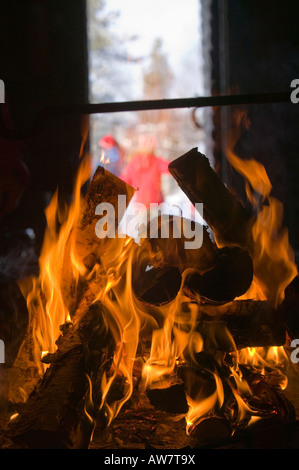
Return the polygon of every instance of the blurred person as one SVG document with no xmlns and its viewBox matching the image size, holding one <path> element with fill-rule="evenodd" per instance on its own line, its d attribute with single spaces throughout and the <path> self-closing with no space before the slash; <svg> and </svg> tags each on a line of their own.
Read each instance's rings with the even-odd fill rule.
<svg viewBox="0 0 299 470">
<path fill-rule="evenodd" d="M 170 174 L 168 168 L 169 162 L 165 159 L 156 155 L 156 150 L 157 142 L 154 136 L 141 136 L 139 143 L 139 150 L 134 155 L 123 172 L 121 173 L 120 178 L 128 184 L 135 188 L 138 188 L 131 202 L 138 202 L 143 203 L 149 209 L 151 203 L 160 203 L 164 202 L 161 180 L 163 174 Z"/>
<path fill-rule="evenodd" d="M 101 151 L 100 152 L 99 160 L 97 163 L 101 166 L 105 167 L 109 171 L 115 175 L 119 176 L 122 170 L 123 162 L 123 151 L 122 149 L 112 134 L 107 134 L 98 140 L 98 145 Z"/>
</svg>

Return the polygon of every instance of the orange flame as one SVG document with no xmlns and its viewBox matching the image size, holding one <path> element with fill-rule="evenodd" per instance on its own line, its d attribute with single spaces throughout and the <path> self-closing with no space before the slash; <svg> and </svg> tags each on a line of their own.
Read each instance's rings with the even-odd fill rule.
<svg viewBox="0 0 299 470">
<path fill-rule="evenodd" d="M 248 128 L 250 124 L 247 118 L 246 112 L 236 111 L 235 118 L 237 127 L 229 139 L 229 145 L 226 152 L 228 160 L 234 169 L 244 177 L 247 197 L 257 215 L 252 231 L 252 244 L 251 248 L 254 265 L 254 280 L 250 289 L 242 298 L 248 298 L 273 301 L 276 308 L 284 299 L 285 289 L 298 273 L 293 250 L 289 243 L 288 230 L 283 225 L 283 206 L 281 202 L 271 196 L 272 186 L 265 169 L 262 164 L 254 160 L 243 160 L 234 153 L 234 147 L 241 133 L 242 125 Z"/>
<path fill-rule="evenodd" d="M 34 362 L 42 374 L 46 367 L 40 362 L 46 351 L 52 353 L 57 349 L 55 343 L 60 333 L 60 326 L 70 319 L 70 314 L 66 305 L 63 290 L 63 265 L 65 261 L 65 255 L 68 251 L 66 246 L 70 243 L 70 261 L 69 265 L 73 278 L 78 280 L 84 269 L 76 254 L 76 248 L 73 231 L 81 215 L 81 187 L 89 178 L 91 169 L 89 158 L 85 157 L 81 162 L 76 182 L 73 201 L 68 210 L 62 210 L 58 201 L 58 191 L 54 194 L 50 203 L 45 212 L 47 224 L 44 240 L 39 260 L 39 277 L 24 280 L 19 283 L 23 294 L 26 299 L 29 316 L 29 330 L 33 337 L 33 344 L 34 348 L 32 352 Z"/>
<path fill-rule="evenodd" d="M 214 373 L 215 385 L 215 391 L 207 398 L 202 399 L 200 395 L 195 400 L 187 396 L 187 400 L 189 405 L 189 411 L 186 416 L 186 420 L 187 426 L 186 431 L 188 435 L 191 434 L 192 430 L 198 421 L 211 413 L 210 412 L 222 407 L 224 400 L 224 392 L 222 380 Z"/>
<path fill-rule="evenodd" d="M 30 315 L 30 329 L 35 347 L 34 356 L 42 374 L 44 369 L 41 359 L 43 352 L 54 352 L 60 325 L 72 319 L 64 286 L 71 278 L 75 291 L 81 278 L 88 280 L 96 273 L 104 277 L 104 287 L 95 293 L 93 302 L 100 301 L 107 310 L 107 321 L 114 338 L 116 347 L 111 368 L 103 374 L 101 386 L 102 396 L 101 406 L 106 412 L 108 424 L 117 416 L 123 405 L 131 397 L 134 387 L 133 374 L 137 356 L 138 347 L 143 336 L 152 338 L 149 357 L 142 356 L 143 366 L 141 377 L 141 387 L 145 388 L 162 384 L 175 374 L 178 366 L 188 360 L 196 362 L 196 354 L 206 351 L 202 336 L 196 331 L 199 314 L 199 307 L 180 291 L 173 301 L 154 310 L 137 299 L 132 288 L 133 266 L 147 244 L 142 239 L 139 246 L 129 237 L 110 240 L 108 254 L 103 255 L 101 267 L 96 264 L 92 271 L 88 272 L 78 251 L 74 230 L 80 219 L 82 206 L 81 189 L 92 173 L 90 158 L 82 158 L 74 193 L 73 201 L 69 208 L 63 210 L 59 205 L 57 191 L 46 211 L 47 229 L 40 258 L 40 276 L 22 284 Z M 288 233 L 282 226 L 282 205 L 271 196 L 272 187 L 264 167 L 253 160 L 243 161 L 233 153 L 234 140 L 227 152 L 229 163 L 246 178 L 246 190 L 248 198 L 258 214 L 253 228 L 251 252 L 254 264 L 254 280 L 250 289 L 243 298 L 263 300 L 271 300 L 276 307 L 283 301 L 285 288 L 297 273 L 293 253 L 288 241 Z M 227 380 L 237 404 L 237 421 L 255 413 L 246 402 L 246 397 L 251 397 L 252 393 L 237 364 L 249 364 L 263 372 L 267 369 L 278 370 L 283 357 L 283 348 L 249 348 L 238 352 L 231 335 L 227 331 L 227 338 L 235 357 L 235 363 L 230 369 L 230 376 Z M 215 390 L 208 397 L 200 394 L 196 397 L 187 396 L 189 410 L 186 416 L 186 430 L 189 435 L 200 419 L 218 411 L 224 404 L 224 381 L 216 371 L 211 371 L 215 384 Z M 109 393 L 115 379 L 121 375 L 124 390 L 119 401 L 110 402 Z M 89 384 L 89 407 L 93 406 L 91 392 L 91 380 L 87 377 Z M 63 266 L 66 262 L 71 271 L 66 280 Z M 286 378 L 280 374 L 281 387 L 287 386 Z M 101 164 L 106 165 L 110 162 L 102 153 Z M 91 419 L 87 406 L 85 410 L 87 418 Z M 215 346 L 215 358 L 218 362 L 217 350 Z M 266 201 L 269 205 L 261 206 Z M 219 356 L 219 362 L 224 358 Z"/>
</svg>

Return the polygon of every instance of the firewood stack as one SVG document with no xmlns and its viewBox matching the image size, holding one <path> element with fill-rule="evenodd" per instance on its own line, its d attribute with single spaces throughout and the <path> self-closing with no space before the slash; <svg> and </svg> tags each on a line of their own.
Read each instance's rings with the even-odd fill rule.
<svg viewBox="0 0 299 470">
<path fill-rule="evenodd" d="M 175 381 L 166 388 L 146 390 L 153 405 L 171 413 L 188 412 L 185 394 L 196 397 L 198 390 L 212 389 L 211 378 L 215 372 L 226 379 L 234 351 L 247 347 L 284 346 L 286 339 L 286 317 L 283 305 L 276 309 L 270 301 L 237 300 L 250 289 L 255 268 L 252 258 L 252 228 L 255 218 L 226 187 L 211 167 L 207 158 L 194 148 L 169 165 L 170 172 L 192 203 L 203 203 L 203 217 L 211 230 L 203 228 L 203 245 L 198 250 L 184 250 L 184 239 L 149 238 L 144 242 L 148 255 L 141 261 L 137 259 L 133 261 L 132 286 L 134 294 L 147 312 L 152 312 L 159 327 L 163 327 L 163 316 L 159 314 L 159 307 L 172 302 L 179 293 L 189 300 L 183 309 L 194 303 L 198 308 L 197 331 L 203 340 L 205 350 L 190 357 L 185 353 L 185 363 L 177 366 Z M 94 302 L 96 293 L 101 288 L 100 281 L 95 277 L 84 283 L 74 299 L 71 276 L 66 269 L 64 292 L 72 316 L 71 321 L 61 327 L 62 334 L 57 341 L 57 352 L 42 359 L 50 366 L 36 385 L 25 403 L 15 407 L 18 415 L 9 425 L 11 439 L 23 447 L 88 448 L 96 423 L 104 428 L 107 423 L 102 407 L 101 382 L 104 374 L 109 372 L 116 346 L 111 331 L 112 316 L 98 300 Z M 105 269 L 102 253 L 109 254 L 109 240 L 105 245 L 95 237 L 95 208 L 101 201 L 110 202 L 117 208 L 117 195 L 126 194 L 128 203 L 134 190 L 100 167 L 94 177 L 85 199 L 85 207 L 77 238 L 83 260 L 90 273 L 97 262 Z M 281 420 L 288 421 L 294 418 L 293 407 L 263 378 L 244 366 L 243 373 L 256 391 L 256 396 L 266 395 L 265 406 L 263 400 L 251 397 L 251 405 L 260 408 L 260 416 L 278 416 Z M 205 418 L 192 431 L 194 436 L 221 434 L 216 438 L 229 437 L 234 429 L 235 403 L 231 392 L 227 392 L 221 409 L 217 415 Z M 223 358 L 223 367 L 220 371 L 215 356 L 220 353 Z M 157 259 L 157 253 L 159 259 L 151 269 L 147 270 L 147 260 Z M 234 343 L 227 341 L 228 332 Z M 159 228 L 164 222 L 161 216 Z"/>
</svg>

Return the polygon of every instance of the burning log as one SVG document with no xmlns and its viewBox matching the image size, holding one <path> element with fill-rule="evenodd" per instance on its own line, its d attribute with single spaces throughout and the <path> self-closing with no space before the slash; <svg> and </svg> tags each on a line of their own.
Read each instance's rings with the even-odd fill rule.
<svg viewBox="0 0 299 470">
<path fill-rule="evenodd" d="M 135 190 L 130 186 L 108 171 L 99 166 L 93 176 L 86 194 L 80 208 L 80 220 L 73 229 L 65 248 L 64 259 L 61 276 L 61 285 L 64 301 L 70 312 L 75 311 L 78 300 L 78 291 L 75 287 L 77 281 L 73 275 L 71 256 L 75 250 L 77 262 L 89 272 L 90 272 L 97 263 L 102 264 L 103 258 L 109 247 L 109 239 L 102 240 L 97 237 L 96 232 L 96 225 L 99 219 L 96 213 L 96 207 L 102 203 L 108 203 L 112 205 L 115 211 L 115 228 L 119 224 L 130 201 L 134 194 Z M 119 206 L 119 196 L 125 196 L 126 203 L 123 208 Z M 86 286 L 86 282 L 84 288 L 80 287 L 82 292 Z"/>
<path fill-rule="evenodd" d="M 217 256 L 215 265 L 213 269 L 209 270 L 203 274 L 196 270 L 186 275 L 183 287 L 185 291 L 191 291 L 191 293 L 196 294 L 207 299 L 218 302 L 228 302 L 233 300 L 237 297 L 241 296 L 247 292 L 253 280 L 253 264 L 250 255 L 245 251 L 237 247 L 227 247 L 217 250 Z"/>
<path fill-rule="evenodd" d="M 222 183 L 210 167 L 206 158 L 194 149 L 169 166 L 192 202 L 204 202 L 204 217 L 214 231 L 216 238 L 225 247 L 219 248 L 211 240 L 206 229 L 203 229 L 203 245 L 193 250 L 184 249 L 185 238 L 175 238 L 172 233 L 167 240 L 160 236 L 144 241 L 140 248 L 130 251 L 132 245 L 110 240 L 99 240 L 96 234 L 96 206 L 102 202 L 110 203 L 115 209 L 115 228 L 123 214 L 119 204 L 119 196 L 126 196 L 126 204 L 134 193 L 133 189 L 102 168 L 98 169 L 80 206 L 80 213 L 71 226 L 62 251 L 63 260 L 58 284 L 66 311 L 70 313 L 71 321 L 64 324 L 61 330 L 63 334 L 56 341 L 57 351 L 44 357 L 42 362 L 49 364 L 49 368 L 30 395 L 25 404 L 18 406 L 19 415 L 10 422 L 10 433 L 13 441 L 23 446 L 37 448 L 87 448 L 94 430 L 96 418 L 101 425 L 106 426 L 106 418 L 103 411 L 98 414 L 103 399 L 108 406 L 124 402 L 131 392 L 131 367 L 135 359 L 142 324 L 145 341 L 156 327 L 169 326 L 167 340 L 184 341 L 173 358 L 184 357 L 188 373 L 197 367 L 196 379 L 187 396 L 193 400 L 197 399 L 199 390 L 214 393 L 221 376 L 217 369 L 218 364 L 206 367 L 199 362 L 214 357 L 232 359 L 234 350 L 247 347 L 284 345 L 286 328 L 283 313 L 279 310 L 275 310 L 271 302 L 233 300 L 247 292 L 253 280 L 253 262 L 247 250 L 251 247 L 251 231 L 253 219 Z M 146 390 L 150 401 L 168 412 L 187 413 L 189 406 L 185 396 L 186 384 L 179 380 Z M 221 437 L 227 437 L 230 430 L 226 417 L 208 416 L 203 412 L 204 419 L 199 422 L 194 434 L 200 440 L 202 435 L 215 434 L 215 428 L 219 430 Z M 182 297 L 189 297 L 188 302 L 180 307 L 180 297 L 167 317 L 166 309 L 157 309 L 161 325 L 150 312 L 158 305 L 174 300 L 179 292 Z M 114 358 L 114 392 L 123 396 L 116 398 L 105 395 L 109 387 L 102 391 Z M 39 308 L 43 308 L 45 293 L 41 291 Z M 188 311 L 194 297 L 197 310 Z M 130 287 L 142 304 L 137 306 Z M 223 377 L 229 383 L 228 365 Z M 124 385 L 125 379 L 130 387 L 128 394 Z M 115 356 L 116 342 L 119 346 L 119 354 Z M 147 313 L 151 321 L 147 330 Z M 115 413 L 112 406 L 109 421 Z M 236 399 L 231 389 L 229 398 Z M 152 304 L 147 308 L 142 302 Z"/>
<path fill-rule="evenodd" d="M 214 268 L 216 257 L 216 247 L 212 242 L 206 229 L 202 226 L 203 234 L 203 242 L 201 247 L 197 249 L 185 249 L 184 245 L 187 239 L 182 235 L 179 239 L 174 237 L 174 232 L 178 227 L 181 234 L 184 219 L 177 217 L 160 216 L 157 221 L 157 233 L 153 234 L 148 231 L 147 238 L 143 240 L 141 253 L 135 258 L 134 265 L 132 283 L 133 290 L 138 298 L 144 302 L 154 305 L 160 305 L 168 302 L 174 299 L 180 290 L 182 279 L 182 274 L 186 268 L 197 267 L 203 272 Z M 162 236 L 162 228 L 164 224 L 168 226 L 169 232 L 169 236 L 167 239 Z"/>
<path fill-rule="evenodd" d="M 169 170 L 181 188 L 193 204 L 198 203 L 203 203 L 203 218 L 212 229 L 217 240 L 222 245 L 237 245 L 246 249 L 250 248 L 251 242 L 251 230 L 254 219 L 241 203 L 227 188 L 215 172 L 211 167 L 208 159 L 195 148 L 194 148 L 169 164 Z"/>
<path fill-rule="evenodd" d="M 19 445 L 31 448 L 64 448 L 75 449 L 88 447 L 94 429 L 97 410 L 101 402 L 100 386 L 103 374 L 110 365 L 113 352 L 114 342 L 110 333 L 106 326 L 106 317 L 107 313 L 100 303 L 92 304 L 93 294 L 89 293 L 83 300 L 74 317 L 72 323 L 66 323 L 62 329 L 63 334 L 59 337 L 56 343 L 59 349 L 53 354 L 48 354 L 42 361 L 50 364 L 44 376 L 29 397 L 26 403 L 20 406 L 19 413 L 17 417 L 11 421 L 9 426 L 11 439 Z"/>
<path fill-rule="evenodd" d="M 194 333 L 199 334 L 197 346 L 189 350 L 189 344 L 183 352 L 184 362 L 176 367 L 177 376 L 166 376 L 164 381 L 152 384 L 148 387 L 147 395 L 152 405 L 161 410 L 176 413 L 182 413 L 186 404 L 184 400 L 184 393 L 192 397 L 196 398 L 199 391 L 205 390 L 204 396 L 210 396 L 214 391 L 215 384 L 213 372 L 217 373 L 220 377 L 227 377 L 229 368 L 223 363 L 222 370 L 214 357 L 229 357 L 229 354 L 247 347 L 261 347 L 284 346 L 286 339 L 286 329 L 283 311 L 275 310 L 271 302 L 265 301 L 239 301 L 222 304 L 209 303 L 203 304 L 194 303 L 198 309 L 197 322 L 194 328 Z M 185 331 L 189 315 L 191 315 L 190 302 L 182 303 L 181 310 L 175 319 L 174 329 Z M 206 424 L 211 434 L 217 421 L 200 423 L 196 434 L 197 438 L 200 442 L 204 437 Z M 213 418 L 220 419 L 219 424 L 223 429 L 223 436 L 218 436 L 224 438 L 228 430 L 227 423 L 218 416 Z M 193 352 L 198 348 L 202 352 Z M 230 391 L 229 396 L 233 397 Z"/>
<path fill-rule="evenodd" d="M 207 305 L 200 307 L 200 311 L 202 316 L 199 322 L 199 330 L 206 340 L 206 345 L 213 346 L 213 342 L 217 343 L 219 349 L 226 350 L 228 346 L 227 331 L 229 331 L 238 350 L 247 347 L 259 347 L 284 346 L 286 339 L 286 328 L 284 315 L 278 310 L 274 308 L 272 303 L 267 301 L 261 301 L 245 300 L 243 301 L 234 301 L 217 309 L 217 308 Z M 215 310 L 222 311 L 220 315 L 215 314 Z"/>
<path fill-rule="evenodd" d="M 91 413 L 101 405 L 101 384 L 103 374 L 109 370 L 114 350 L 114 340 L 107 325 L 112 326 L 113 320 L 103 305 L 95 300 L 99 291 L 105 287 L 105 264 L 104 260 L 109 240 L 99 240 L 96 235 L 95 226 L 97 222 L 96 207 L 102 202 L 110 203 L 115 208 L 116 224 L 122 215 L 118 204 L 120 195 L 125 195 L 127 205 L 135 191 L 114 175 L 99 167 L 94 176 L 84 199 L 80 206 L 80 220 L 71 231 L 64 249 L 61 278 L 61 290 L 64 302 L 71 314 L 72 322 L 62 326 L 63 335 L 56 342 L 58 348 L 56 352 L 43 358 L 42 362 L 51 364 L 39 383 L 35 387 L 24 405 L 20 406 L 19 416 L 11 422 L 11 434 L 14 441 L 30 447 L 57 448 L 84 448 L 88 446 L 94 427 L 94 420 L 96 413 L 91 418 Z M 85 271 L 81 280 L 73 279 L 72 258 L 75 249 L 76 255 L 76 264 L 83 264 Z M 97 265 L 102 269 L 104 277 L 90 271 Z M 28 328 L 27 343 L 32 339 L 32 330 Z M 21 350 L 30 355 L 30 346 Z M 18 362 L 23 364 L 24 357 L 19 357 Z M 28 385 L 33 388 L 35 382 Z"/>
<path fill-rule="evenodd" d="M 297 277 L 288 286 L 285 291 L 285 298 L 280 308 L 284 311 L 286 319 L 288 333 L 291 339 L 295 339 L 299 337 L 299 325 L 298 321 L 299 303 L 299 276 L 295 276 Z"/>
<path fill-rule="evenodd" d="M 230 424 L 225 418 L 216 416 L 206 417 L 199 421 L 194 428 L 191 433 L 191 437 L 196 445 L 196 447 L 201 446 L 209 445 L 218 443 L 227 439 L 231 437 L 232 432 Z"/>
<path fill-rule="evenodd" d="M 198 305 L 198 321 L 196 329 L 202 336 L 204 343 L 204 349 L 207 351 L 232 351 L 236 346 L 238 350 L 247 347 L 257 347 L 284 346 L 286 339 L 286 327 L 284 314 L 280 309 L 276 310 L 271 302 L 265 301 L 243 300 L 237 300 L 222 305 L 209 303 Z M 188 314 L 188 303 L 185 307 L 187 310 L 182 315 Z M 183 321 L 179 316 L 177 322 L 178 325 Z"/>
<path fill-rule="evenodd" d="M 185 387 L 184 383 L 177 378 L 172 380 L 169 382 L 163 383 L 163 387 L 157 388 L 159 387 L 148 388 L 146 392 L 148 398 L 153 406 L 158 409 L 169 413 L 182 414 L 186 414 L 188 411 L 188 405 L 185 393 Z"/>
<path fill-rule="evenodd" d="M 122 216 L 118 203 L 118 196 L 125 195 L 127 204 L 129 204 L 135 190 L 114 175 L 99 166 L 91 181 L 87 192 L 82 202 L 80 195 L 80 185 L 78 185 L 79 192 L 78 207 L 79 221 L 71 229 L 63 246 L 61 269 L 59 275 L 59 286 L 64 307 L 69 313 L 71 318 L 75 315 L 80 304 L 88 296 L 93 284 L 88 277 L 95 265 L 101 266 L 102 258 L 109 244 L 109 240 L 100 240 L 96 235 L 95 228 L 98 218 L 95 213 L 97 205 L 103 202 L 110 203 L 115 208 L 116 224 Z M 10 375 L 9 400 L 14 403 L 22 402 L 33 390 L 41 374 L 38 364 L 42 350 L 38 351 L 39 357 L 33 352 L 37 345 L 34 344 L 33 325 L 38 323 L 38 319 L 46 317 L 44 302 L 44 293 L 38 283 L 39 292 L 35 293 L 40 299 L 32 304 L 31 320 L 26 333 L 25 338 L 14 363 Z M 76 256 L 76 264 L 84 271 L 84 275 L 75 277 L 72 257 Z M 24 294 L 26 298 L 33 286 L 30 281 L 30 286 L 24 289 Z M 102 265 L 103 275 L 105 271 Z M 78 275 L 78 268 L 76 274 Z"/>
<path fill-rule="evenodd" d="M 161 268 L 152 268 L 148 271 L 144 270 L 141 276 L 136 277 L 133 284 L 133 289 L 138 299 L 148 304 L 155 305 L 160 305 L 172 301 L 177 295 L 180 289 L 182 280 L 181 273 L 177 268 L 168 266 Z"/>
<path fill-rule="evenodd" d="M 221 408 L 215 414 L 203 417 L 192 425 L 189 431 L 190 436 L 195 446 L 204 448 L 207 446 L 220 446 L 228 444 L 236 444 L 241 437 L 246 438 L 260 439 L 260 444 L 256 447 L 267 448 L 264 444 L 271 442 L 268 438 L 277 427 L 285 428 L 289 423 L 293 423 L 296 418 L 295 410 L 293 405 L 283 394 L 279 387 L 272 384 L 268 377 L 256 371 L 255 367 L 247 366 L 241 364 L 242 377 L 248 388 L 249 393 L 244 398 L 247 407 L 251 410 L 251 414 L 244 415 L 243 419 L 238 420 L 239 411 L 236 399 L 227 386 L 229 380 L 225 378 L 223 382 L 224 390 L 224 402 Z M 225 377 L 224 373 L 221 377 Z M 266 433 L 266 437 L 262 435 Z"/>
<path fill-rule="evenodd" d="M 147 246 L 153 265 L 159 265 L 176 266 L 182 274 L 186 268 L 196 268 L 203 273 L 213 268 L 216 262 L 217 254 L 217 248 L 211 239 L 206 227 L 201 225 L 197 222 L 191 221 L 191 230 L 194 234 L 197 232 L 203 235 L 200 246 L 190 247 L 186 248 L 186 242 L 193 242 L 195 236 L 189 239 L 185 236 L 184 229 L 185 219 L 177 216 L 160 215 L 156 221 L 157 231 L 148 231 L 147 236 L 148 243 Z M 167 237 L 162 233 L 167 226 Z"/>
<path fill-rule="evenodd" d="M 82 217 L 77 227 L 75 236 L 77 248 L 80 256 L 83 261 L 93 253 L 98 255 L 103 254 L 103 247 L 99 239 L 96 234 L 96 224 L 98 220 L 96 213 L 97 206 L 101 203 L 108 203 L 113 206 L 115 215 L 115 225 L 116 229 L 121 220 L 128 205 L 134 194 L 135 189 L 99 165 L 91 181 L 81 209 Z M 119 203 L 119 196 L 125 196 L 125 203 L 123 207 Z M 106 238 L 105 243 L 108 242 Z"/>
<path fill-rule="evenodd" d="M 133 288 L 137 296 L 146 302 L 154 304 L 160 304 L 168 302 L 174 298 L 181 286 L 181 277 L 186 269 L 188 272 L 184 278 L 183 289 L 195 295 L 219 302 L 229 302 L 242 295 L 249 289 L 253 279 L 253 262 L 248 252 L 238 247 L 227 247 L 219 249 L 212 241 L 205 227 L 201 227 L 202 233 L 202 244 L 200 248 L 192 249 L 185 249 L 186 237 L 176 238 L 173 235 L 177 225 L 183 225 L 184 220 L 178 217 L 161 216 L 158 221 L 158 232 L 156 237 L 149 238 L 146 247 L 148 251 L 142 262 L 137 257 L 134 269 Z M 170 237 L 166 239 L 161 236 L 163 223 L 170 223 Z"/>
</svg>

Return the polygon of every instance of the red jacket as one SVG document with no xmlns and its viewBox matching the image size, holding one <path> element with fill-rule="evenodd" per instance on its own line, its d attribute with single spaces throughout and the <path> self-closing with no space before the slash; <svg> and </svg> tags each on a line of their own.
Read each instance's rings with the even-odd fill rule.
<svg viewBox="0 0 299 470">
<path fill-rule="evenodd" d="M 138 189 L 134 196 L 134 202 L 142 202 L 148 209 L 151 203 L 157 203 L 159 204 L 163 202 L 163 196 L 161 188 L 161 175 L 164 173 L 169 173 L 168 166 L 169 162 L 160 157 L 150 154 L 140 154 L 136 154 L 129 163 L 120 177 L 124 181 L 133 187 Z"/>
</svg>

